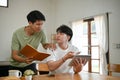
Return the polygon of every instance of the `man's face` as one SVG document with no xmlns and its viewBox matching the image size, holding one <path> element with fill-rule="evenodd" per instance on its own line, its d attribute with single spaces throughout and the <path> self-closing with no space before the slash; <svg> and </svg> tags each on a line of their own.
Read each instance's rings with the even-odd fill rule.
<svg viewBox="0 0 120 80">
<path fill-rule="evenodd" d="M 64 33 L 58 32 L 57 31 L 56 39 L 57 43 L 63 43 L 68 42 L 68 41 L 70 37 Z"/>
<path fill-rule="evenodd" d="M 40 32 L 42 28 L 42 26 L 44 22 L 45 21 L 38 20 L 37 21 L 33 23 L 29 22 L 29 23 L 31 27 L 34 32 Z"/>
</svg>

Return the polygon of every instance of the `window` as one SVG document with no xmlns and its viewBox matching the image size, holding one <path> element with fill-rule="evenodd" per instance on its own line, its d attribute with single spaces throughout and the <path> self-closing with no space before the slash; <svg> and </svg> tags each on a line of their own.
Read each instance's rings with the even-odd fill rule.
<svg viewBox="0 0 120 80">
<path fill-rule="evenodd" d="M 8 0 L 0 0 L 0 6 L 3 7 L 8 7 Z"/>
<path fill-rule="evenodd" d="M 99 73 L 100 71 L 100 51 L 99 53 L 100 49 L 99 51 L 98 38 L 96 32 L 96 28 L 95 24 L 94 19 L 89 19 L 87 20 L 75 22 L 73 22 L 72 27 L 73 31 L 73 35 L 72 44 L 79 48 L 79 49 L 81 52 L 81 54 L 91 54 L 91 59 L 86 65 L 84 68 L 85 71 L 93 72 L 95 73 Z"/>
<path fill-rule="evenodd" d="M 101 15 L 95 16 L 94 17 L 94 18 L 87 19 L 83 20 L 77 21 L 72 22 L 73 37 L 71 43 L 77 47 L 78 47 L 78 48 L 81 52 L 81 54 L 90 54 L 91 56 L 91 60 L 85 65 L 84 70 L 87 71 L 91 72 L 98 73 L 106 75 L 107 73 L 107 69 L 106 64 L 107 66 L 107 59 L 109 63 L 109 23 L 108 18 L 109 20 L 108 13 L 106 13 Z M 106 55 L 108 53 L 107 57 L 106 59 Z"/>
</svg>

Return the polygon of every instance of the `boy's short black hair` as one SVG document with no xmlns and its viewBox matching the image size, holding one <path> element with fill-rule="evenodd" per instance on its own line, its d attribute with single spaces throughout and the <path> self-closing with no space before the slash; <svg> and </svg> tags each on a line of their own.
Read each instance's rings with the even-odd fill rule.
<svg viewBox="0 0 120 80">
<path fill-rule="evenodd" d="M 38 20 L 40 20 L 45 21 L 45 17 L 40 11 L 36 10 L 32 11 L 27 15 L 27 17 L 28 23 L 29 21 L 33 23 L 37 21 Z"/>
<path fill-rule="evenodd" d="M 70 39 L 67 41 L 70 41 L 73 35 L 73 33 L 71 29 L 71 28 L 66 25 L 61 25 L 61 26 L 57 28 L 56 32 L 64 33 L 69 36 L 70 36 Z"/>
</svg>

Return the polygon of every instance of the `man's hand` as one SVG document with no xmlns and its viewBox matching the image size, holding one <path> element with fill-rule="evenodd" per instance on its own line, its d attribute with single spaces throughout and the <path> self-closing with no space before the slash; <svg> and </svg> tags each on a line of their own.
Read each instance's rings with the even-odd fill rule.
<svg viewBox="0 0 120 80">
<path fill-rule="evenodd" d="M 82 63 L 84 66 L 87 62 L 88 61 L 84 58 L 82 58 Z"/>
<path fill-rule="evenodd" d="M 35 59 L 31 58 L 25 58 L 24 62 L 28 64 L 29 64 Z"/>
<path fill-rule="evenodd" d="M 46 43 L 41 45 L 45 48 L 44 49 L 50 48 L 49 49 L 55 50 L 56 49 L 56 45 L 52 43 Z"/>
<path fill-rule="evenodd" d="M 62 58 L 65 60 L 66 60 L 73 57 L 75 53 L 73 52 L 69 52 Z"/>
<path fill-rule="evenodd" d="M 78 59 L 74 59 L 72 64 L 73 66 L 74 72 L 77 73 L 81 71 L 84 65 L 85 61 L 86 62 L 85 58 L 84 60 L 80 58 L 76 58 Z"/>
</svg>

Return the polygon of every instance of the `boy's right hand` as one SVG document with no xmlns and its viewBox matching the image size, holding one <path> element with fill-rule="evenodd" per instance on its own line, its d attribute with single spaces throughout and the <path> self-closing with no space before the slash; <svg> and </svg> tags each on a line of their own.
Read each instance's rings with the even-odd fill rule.
<svg viewBox="0 0 120 80">
<path fill-rule="evenodd" d="M 73 57 L 75 53 L 73 52 L 69 52 L 63 57 L 64 59 L 65 60 L 66 60 Z"/>
</svg>

